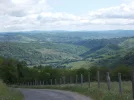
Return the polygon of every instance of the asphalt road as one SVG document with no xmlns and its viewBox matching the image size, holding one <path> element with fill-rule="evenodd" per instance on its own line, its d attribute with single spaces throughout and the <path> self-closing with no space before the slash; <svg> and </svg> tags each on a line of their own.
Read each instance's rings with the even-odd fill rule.
<svg viewBox="0 0 134 100">
<path fill-rule="evenodd" d="M 92 100 L 90 98 L 79 94 L 67 91 L 55 90 L 41 89 L 18 89 L 24 94 L 24 98 L 26 98 L 23 100 Z"/>
</svg>

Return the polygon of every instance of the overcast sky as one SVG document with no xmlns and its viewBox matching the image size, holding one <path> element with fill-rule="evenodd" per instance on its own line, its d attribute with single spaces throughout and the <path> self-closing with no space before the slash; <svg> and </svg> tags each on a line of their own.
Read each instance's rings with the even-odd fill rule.
<svg viewBox="0 0 134 100">
<path fill-rule="evenodd" d="M 125 29 L 134 29 L 134 0 L 0 0 L 0 31 L 20 31 L 41 30 L 106 30 Z"/>
</svg>

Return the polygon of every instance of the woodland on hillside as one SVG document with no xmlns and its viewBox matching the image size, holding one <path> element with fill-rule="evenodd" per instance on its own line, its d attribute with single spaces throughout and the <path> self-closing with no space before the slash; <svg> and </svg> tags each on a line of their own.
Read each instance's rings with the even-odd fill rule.
<svg viewBox="0 0 134 100">
<path fill-rule="evenodd" d="M 26 62 L 22 61 L 18 61 L 10 58 L 2 58 L 1 56 L 0 61 L 0 77 L 5 83 L 9 84 L 29 82 L 32 82 L 36 80 L 38 82 L 43 81 L 48 82 L 44 84 L 49 84 L 51 79 L 53 80 L 55 79 L 60 80 L 60 78 L 66 77 L 66 83 L 70 82 L 70 77 L 72 78 L 72 82 L 75 82 L 75 78 L 77 74 L 78 76 L 78 82 L 80 82 L 80 75 L 83 74 L 84 80 L 82 81 L 87 82 L 88 80 L 88 76 L 89 72 L 91 76 L 91 81 L 95 81 L 97 80 L 96 75 L 97 71 L 100 71 L 100 75 L 101 75 L 100 79 L 101 81 L 105 81 L 106 79 L 106 72 L 110 72 L 111 79 L 112 81 L 116 81 L 119 79 L 117 78 L 119 71 L 122 75 L 122 80 L 126 81 L 130 81 L 131 79 L 131 72 L 133 68 L 134 67 L 124 66 L 119 66 L 115 68 L 102 67 L 98 67 L 94 66 L 95 67 L 91 67 L 88 69 L 81 68 L 79 69 L 58 68 L 53 68 L 50 66 L 39 66 L 27 67 L 27 66 Z"/>
</svg>

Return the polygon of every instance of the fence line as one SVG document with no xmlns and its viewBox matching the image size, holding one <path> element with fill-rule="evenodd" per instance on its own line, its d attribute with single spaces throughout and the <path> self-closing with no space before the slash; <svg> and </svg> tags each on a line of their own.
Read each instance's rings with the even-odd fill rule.
<svg viewBox="0 0 134 100">
<path fill-rule="evenodd" d="M 123 92 L 122 86 L 121 73 L 118 73 L 119 85 L 119 90 L 121 96 Z"/>
<path fill-rule="evenodd" d="M 133 69 L 132 76 L 132 86 L 133 98 L 134 100 L 134 71 Z"/>
<path fill-rule="evenodd" d="M 80 81 L 78 75 L 75 76 L 74 81 L 71 79 L 73 79 L 71 75 L 69 78 L 69 81 L 68 81 L 66 76 L 64 76 L 58 79 L 54 78 L 55 79 L 51 79 L 48 81 L 43 81 L 45 80 L 41 81 L 35 80 L 34 81 L 24 82 L 14 83 L 14 85 L 26 86 L 30 86 L 45 85 L 55 85 L 59 84 L 61 86 L 63 84 L 67 84 L 69 82 L 71 84 L 78 84 L 78 83 L 82 85 L 80 86 L 83 86 L 84 78 L 83 74 L 80 75 Z M 120 73 L 118 73 L 118 80 L 119 88 L 119 92 L 121 96 L 123 95 L 122 80 L 121 76 L 123 75 Z M 109 72 L 106 73 L 107 86 L 109 91 L 111 90 L 111 81 Z M 100 72 L 98 70 L 97 72 L 97 82 L 98 88 L 101 88 Z M 132 72 L 132 86 L 133 98 L 134 100 L 134 69 Z M 88 87 L 90 87 L 87 89 L 90 89 L 91 85 L 91 75 L 89 72 L 87 78 Z"/>
<path fill-rule="evenodd" d="M 110 92 L 111 86 L 111 82 L 109 72 L 107 72 L 107 81 L 108 89 Z"/>
<path fill-rule="evenodd" d="M 101 72 L 97 71 L 97 78 L 98 84 L 98 88 L 100 88 L 100 73 Z"/>
</svg>

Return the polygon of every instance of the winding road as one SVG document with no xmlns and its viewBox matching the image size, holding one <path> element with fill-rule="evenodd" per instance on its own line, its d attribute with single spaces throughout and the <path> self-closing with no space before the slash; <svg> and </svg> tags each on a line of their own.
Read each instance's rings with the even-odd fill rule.
<svg viewBox="0 0 134 100">
<path fill-rule="evenodd" d="M 25 100 L 92 100 L 90 98 L 76 93 L 67 91 L 56 90 L 42 89 L 18 89 L 23 93 Z"/>
</svg>

